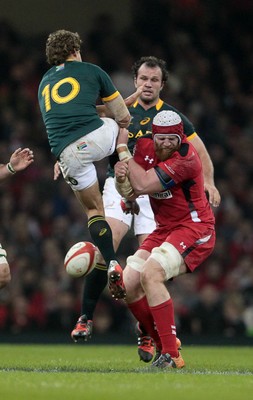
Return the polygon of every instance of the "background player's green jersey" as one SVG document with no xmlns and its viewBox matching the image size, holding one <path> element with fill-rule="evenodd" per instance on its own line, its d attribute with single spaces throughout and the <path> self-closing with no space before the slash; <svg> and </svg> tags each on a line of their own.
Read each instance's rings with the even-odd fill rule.
<svg viewBox="0 0 253 400">
<path fill-rule="evenodd" d="M 96 103 L 99 96 L 104 102 L 115 99 L 119 94 L 107 73 L 99 67 L 93 64 L 82 62 L 72 61 L 68 61 L 59 66 L 55 66 L 45 73 L 40 83 L 38 93 L 39 105 L 46 128 L 50 147 L 53 154 L 58 157 L 64 148 L 81 137 L 102 126 L 103 122 L 99 117 L 96 110 Z"/>
<path fill-rule="evenodd" d="M 152 131 L 152 123 L 153 119 L 158 112 L 165 110 L 170 110 L 174 111 L 179 114 L 183 122 L 184 130 L 185 135 L 189 138 L 192 135 L 196 134 L 194 127 L 187 117 L 172 106 L 159 99 L 156 105 L 146 110 L 137 102 L 132 106 L 129 109 L 132 118 L 130 124 L 128 128 L 129 132 L 128 137 L 128 147 L 131 153 L 132 153 L 137 139 L 151 133 Z M 113 166 L 118 159 L 116 153 L 110 157 L 110 164 L 108 168 L 107 176 L 114 176 Z"/>
</svg>

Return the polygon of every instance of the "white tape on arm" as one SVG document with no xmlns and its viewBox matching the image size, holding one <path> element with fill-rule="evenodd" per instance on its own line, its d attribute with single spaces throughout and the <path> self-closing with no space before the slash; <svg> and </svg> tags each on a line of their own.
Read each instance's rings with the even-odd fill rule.
<svg viewBox="0 0 253 400">
<path fill-rule="evenodd" d="M 117 190 L 121 195 L 123 197 L 127 199 L 132 198 L 134 195 L 134 191 L 128 178 L 127 176 L 124 181 L 125 182 L 118 182 L 116 178 L 116 177 L 114 178 L 115 182 L 115 186 Z"/>
<path fill-rule="evenodd" d="M 1 247 L 1 246 L 0 244 L 0 264 L 6 264 L 8 263 L 6 258 L 7 254 L 5 250 Z"/>
<path fill-rule="evenodd" d="M 130 158 L 131 160 L 132 156 L 126 144 L 118 144 L 116 148 L 119 158 L 120 161 L 124 161 L 127 162 Z"/>
<path fill-rule="evenodd" d="M 119 125 L 119 126 L 123 128 L 127 128 L 129 125 L 131 118 L 130 114 L 121 95 L 110 101 L 106 102 L 106 106 L 107 106 L 114 116 L 116 121 Z"/>
</svg>

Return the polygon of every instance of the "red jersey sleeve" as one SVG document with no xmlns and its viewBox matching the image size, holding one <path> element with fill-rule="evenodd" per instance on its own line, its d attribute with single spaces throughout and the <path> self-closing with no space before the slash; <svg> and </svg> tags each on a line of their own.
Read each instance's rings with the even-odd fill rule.
<svg viewBox="0 0 253 400">
<path fill-rule="evenodd" d="M 149 169 L 153 166 L 152 164 L 154 161 L 154 149 L 153 140 L 151 139 L 145 138 L 141 138 L 139 139 L 138 139 L 135 145 L 133 152 L 133 157 L 136 162 L 146 170 Z M 151 160 L 151 163 L 147 162 L 147 160 Z M 150 154 L 151 152 L 152 156 Z"/>
</svg>

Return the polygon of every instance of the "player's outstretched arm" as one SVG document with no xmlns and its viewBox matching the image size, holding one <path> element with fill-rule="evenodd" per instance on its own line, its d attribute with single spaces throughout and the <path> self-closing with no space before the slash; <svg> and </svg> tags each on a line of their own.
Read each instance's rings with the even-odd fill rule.
<svg viewBox="0 0 253 400">
<path fill-rule="evenodd" d="M 126 98 L 124 100 L 127 107 L 131 107 L 137 100 L 141 94 L 143 90 L 144 86 L 145 85 L 138 87 L 135 92 Z"/>
<path fill-rule="evenodd" d="M 19 171 L 26 169 L 32 162 L 33 164 L 34 158 L 33 152 L 32 150 L 28 148 L 23 148 L 25 149 L 17 148 L 12 154 L 10 158 L 10 160 L 6 165 L 2 164 L 0 167 L 0 179 L 4 179 L 14 174 Z"/>
<path fill-rule="evenodd" d="M 127 107 L 131 107 L 136 101 L 142 92 L 143 90 L 143 86 L 141 86 L 137 88 L 135 92 L 126 98 L 124 100 L 125 104 Z M 110 110 L 106 105 L 97 105 L 96 108 L 98 113 L 100 117 L 109 117 L 113 118 L 113 114 Z"/>
<path fill-rule="evenodd" d="M 209 201 L 212 206 L 217 207 L 219 206 L 221 201 L 221 197 L 219 192 L 215 185 L 214 180 L 214 171 L 213 164 L 205 146 L 203 142 L 199 136 L 195 136 L 191 141 L 191 142 L 197 151 L 202 163 L 203 172 L 204 180 L 204 188 L 207 193 L 208 193 Z"/>
</svg>

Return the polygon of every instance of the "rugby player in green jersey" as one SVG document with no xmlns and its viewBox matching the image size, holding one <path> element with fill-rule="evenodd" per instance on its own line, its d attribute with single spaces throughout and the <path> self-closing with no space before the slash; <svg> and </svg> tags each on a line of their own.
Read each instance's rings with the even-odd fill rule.
<svg viewBox="0 0 253 400">
<path fill-rule="evenodd" d="M 130 121 L 130 115 L 122 97 L 113 84 L 107 73 L 98 66 L 90 63 L 83 62 L 80 51 L 82 42 L 78 33 L 63 30 L 59 30 L 50 34 L 46 43 L 46 55 L 48 63 L 53 67 L 44 74 L 39 86 L 38 93 L 39 105 L 46 130 L 51 151 L 57 159 L 65 181 L 70 185 L 88 218 L 88 226 L 91 237 L 103 256 L 107 267 L 113 272 L 117 268 L 117 275 L 121 270 L 113 246 L 111 229 L 105 218 L 102 196 L 100 192 L 96 169 L 93 163 L 110 155 L 114 152 L 120 128 L 127 128 Z M 114 118 L 100 118 L 96 109 L 96 102 L 99 97 Z M 117 279 L 118 284 L 124 294 L 124 284 Z"/>
</svg>

